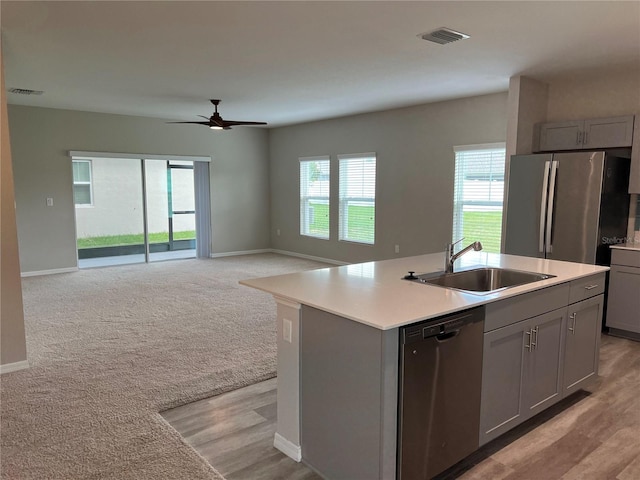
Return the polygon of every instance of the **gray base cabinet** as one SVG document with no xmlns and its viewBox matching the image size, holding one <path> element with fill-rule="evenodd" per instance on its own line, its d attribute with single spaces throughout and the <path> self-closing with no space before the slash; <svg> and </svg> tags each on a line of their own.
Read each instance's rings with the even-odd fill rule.
<svg viewBox="0 0 640 480">
<path fill-rule="evenodd" d="M 612 249 L 612 262 L 610 274 L 606 326 L 618 330 L 621 335 L 625 332 L 640 333 L 640 250 L 634 250 Z"/>
<path fill-rule="evenodd" d="M 589 299 L 570 305 L 566 333 L 563 390 L 563 396 L 569 395 L 582 388 L 597 376 L 599 356 L 600 335 L 603 311 L 604 295 L 601 294 Z"/>
<path fill-rule="evenodd" d="M 480 445 L 497 437 L 559 400 L 562 395 L 560 372 L 562 353 L 562 331 L 566 321 L 566 307 L 486 333 L 484 343 L 483 377 L 482 388 Z"/>
<path fill-rule="evenodd" d="M 601 274 L 487 305 L 485 323 L 480 430 L 480 446 L 494 439 L 570 394 L 586 386 L 597 377 L 600 330 L 603 310 L 605 275 Z"/>
</svg>

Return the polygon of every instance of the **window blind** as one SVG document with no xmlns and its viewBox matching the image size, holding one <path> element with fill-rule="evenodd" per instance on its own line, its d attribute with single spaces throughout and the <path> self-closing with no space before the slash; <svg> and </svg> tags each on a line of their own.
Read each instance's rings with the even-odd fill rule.
<svg viewBox="0 0 640 480">
<path fill-rule="evenodd" d="M 371 244 L 375 244 L 375 201 L 376 179 L 376 153 L 364 153 L 349 155 L 338 155 L 339 163 L 339 240 Z"/>
<path fill-rule="evenodd" d="M 304 157 L 299 159 L 300 163 L 300 234 L 319 238 L 328 239 L 330 235 L 330 157 L 325 155 L 320 157 Z"/>
<path fill-rule="evenodd" d="M 92 191 L 91 164 L 91 160 L 72 160 L 73 178 L 73 188 L 74 204 L 86 206 L 93 204 Z"/>
<path fill-rule="evenodd" d="M 466 239 L 465 244 L 475 241 L 481 241 L 484 251 L 500 253 L 501 243 L 505 166 L 505 144 L 491 144 L 454 147 L 455 157 L 454 208 L 452 240 L 457 241 L 464 237 Z M 459 249 L 465 245 L 459 245 Z"/>
</svg>

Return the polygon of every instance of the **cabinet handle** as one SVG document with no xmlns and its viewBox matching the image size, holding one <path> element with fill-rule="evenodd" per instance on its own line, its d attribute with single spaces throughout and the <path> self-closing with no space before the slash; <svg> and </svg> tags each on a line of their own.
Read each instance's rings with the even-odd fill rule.
<svg viewBox="0 0 640 480">
<path fill-rule="evenodd" d="M 594 285 L 589 285 L 584 287 L 585 290 L 591 290 L 598 287 L 600 285 L 596 284 L 592 284 Z"/>
<path fill-rule="evenodd" d="M 581 133 L 579 130 L 576 134 L 576 145 L 580 145 L 581 143 L 580 141 Z"/>
<path fill-rule="evenodd" d="M 532 349 L 536 349 L 537 351 L 538 332 L 538 326 L 536 326 L 532 331 L 533 334 L 531 338 L 531 345 Z"/>
<path fill-rule="evenodd" d="M 531 338 L 532 332 L 530 331 L 528 331 L 524 333 L 528 336 L 528 342 L 530 343 L 525 343 L 525 348 L 529 350 L 530 353 L 531 351 Z"/>
<path fill-rule="evenodd" d="M 576 319 L 577 313 L 575 312 L 569 316 L 572 321 L 572 326 L 568 328 L 570 332 L 575 335 L 575 329 Z"/>
<path fill-rule="evenodd" d="M 583 141 L 583 143 L 586 147 L 588 144 L 588 132 L 584 132 Z"/>
</svg>

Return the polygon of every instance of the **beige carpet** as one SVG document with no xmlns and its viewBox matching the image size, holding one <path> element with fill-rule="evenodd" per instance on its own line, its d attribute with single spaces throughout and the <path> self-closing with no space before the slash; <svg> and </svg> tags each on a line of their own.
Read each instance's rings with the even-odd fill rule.
<svg viewBox="0 0 640 480">
<path fill-rule="evenodd" d="M 189 260 L 85 270 L 73 273 L 23 279 L 27 343 L 31 368 L 0 376 L 0 458 L 2 479 L 211 479 L 222 478 L 178 436 L 157 412 L 275 376 L 276 361 L 275 304 L 269 295 L 237 284 L 239 279 L 266 276 L 328 266 L 317 262 L 271 254 L 204 260 Z"/>
</svg>

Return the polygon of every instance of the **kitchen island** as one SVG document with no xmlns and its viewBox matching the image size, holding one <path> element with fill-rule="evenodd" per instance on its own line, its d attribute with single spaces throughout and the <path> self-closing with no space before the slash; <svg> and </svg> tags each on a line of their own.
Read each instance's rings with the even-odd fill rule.
<svg viewBox="0 0 640 480">
<path fill-rule="evenodd" d="M 486 443 L 582 386 L 596 376 L 599 332 L 594 323 L 602 316 L 602 297 L 606 267 L 473 251 L 456 262 L 456 270 L 484 267 L 495 267 L 548 274 L 554 277 L 485 294 L 478 294 L 402 280 L 409 270 L 418 274 L 443 271 L 444 257 L 441 253 L 351 265 L 242 281 L 246 285 L 273 294 L 277 304 L 278 354 L 278 421 L 274 445 L 296 461 L 302 460 L 327 478 L 396 479 L 398 400 L 399 331 L 402 326 L 485 305 L 481 430 L 478 434 L 478 444 Z M 535 330 L 544 356 L 524 355 L 525 340 Z M 577 347 L 566 343 L 574 337 L 583 339 Z M 577 328 L 581 323 L 589 324 L 589 328 Z M 565 360 L 570 362 L 566 376 Z"/>
</svg>

